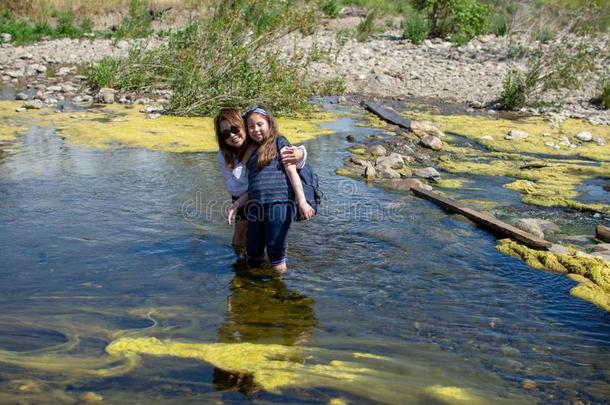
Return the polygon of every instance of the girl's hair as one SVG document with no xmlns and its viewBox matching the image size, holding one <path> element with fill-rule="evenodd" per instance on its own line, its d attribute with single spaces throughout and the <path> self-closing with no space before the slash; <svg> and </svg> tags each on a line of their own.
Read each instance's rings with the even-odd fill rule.
<svg viewBox="0 0 610 405">
<path fill-rule="evenodd" d="M 249 142 L 247 135 L 244 142 L 240 148 L 236 148 L 227 144 L 221 133 L 220 126 L 221 121 L 226 120 L 231 126 L 235 126 L 243 129 L 246 134 L 247 133 L 242 115 L 238 109 L 232 108 L 222 108 L 214 119 L 214 124 L 215 132 L 219 148 L 228 167 L 232 170 L 234 167 L 235 160 L 241 160 L 247 148 L 248 140 Z"/>
<path fill-rule="evenodd" d="M 269 129 L 268 136 L 263 139 L 257 151 L 257 169 L 261 169 L 270 163 L 277 155 L 277 150 L 276 141 L 279 134 L 277 122 L 266 107 L 260 104 L 244 112 L 243 119 L 246 125 L 246 130 L 248 133 L 248 128 L 247 121 L 250 116 L 255 113 L 264 117 L 268 123 Z"/>
</svg>

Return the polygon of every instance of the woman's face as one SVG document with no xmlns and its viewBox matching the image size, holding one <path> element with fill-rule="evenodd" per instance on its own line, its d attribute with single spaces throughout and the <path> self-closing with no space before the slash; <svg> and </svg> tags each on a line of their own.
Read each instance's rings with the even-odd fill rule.
<svg viewBox="0 0 610 405">
<path fill-rule="evenodd" d="M 246 135 L 245 130 L 243 126 L 239 126 L 233 125 L 227 120 L 221 120 L 219 126 L 221 136 L 226 144 L 232 147 L 236 148 L 240 148 L 244 143 L 246 139 Z"/>
<path fill-rule="evenodd" d="M 247 124 L 248 132 L 251 138 L 258 143 L 260 143 L 267 137 L 269 130 L 269 124 L 265 116 L 257 113 L 253 113 L 248 116 Z"/>
</svg>

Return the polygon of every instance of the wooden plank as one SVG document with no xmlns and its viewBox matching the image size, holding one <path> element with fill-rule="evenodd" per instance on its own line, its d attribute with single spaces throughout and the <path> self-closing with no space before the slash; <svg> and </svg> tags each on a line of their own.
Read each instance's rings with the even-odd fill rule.
<svg viewBox="0 0 610 405">
<path fill-rule="evenodd" d="M 411 121 L 403 117 L 395 111 L 372 101 L 364 101 L 364 105 L 367 110 L 375 114 L 384 120 L 391 123 L 399 126 L 410 131 L 411 127 Z"/>
<path fill-rule="evenodd" d="M 596 238 L 608 243 L 610 243 L 610 227 L 608 227 L 601 225 L 597 225 L 596 230 Z"/>
<path fill-rule="evenodd" d="M 433 192 L 417 187 L 412 187 L 411 190 L 417 196 L 431 201 L 451 212 L 459 213 L 474 222 L 493 231 L 509 237 L 530 247 L 539 250 L 550 250 L 552 243 L 534 236 L 496 218 L 490 215 L 482 213 L 461 204 L 456 201 L 439 195 Z"/>
</svg>

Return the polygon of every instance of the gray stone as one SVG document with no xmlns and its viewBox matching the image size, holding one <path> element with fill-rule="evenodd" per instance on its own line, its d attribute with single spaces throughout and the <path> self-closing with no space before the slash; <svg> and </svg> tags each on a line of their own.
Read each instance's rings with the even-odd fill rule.
<svg viewBox="0 0 610 405">
<path fill-rule="evenodd" d="M 375 165 L 378 166 L 382 166 L 387 167 L 393 169 L 401 169 L 404 165 L 404 161 L 401 155 L 397 153 L 393 152 L 388 155 L 389 156 L 384 156 L 377 158 Z"/>
<path fill-rule="evenodd" d="M 101 88 L 98 93 L 97 98 L 100 102 L 107 104 L 111 104 L 114 103 L 115 99 L 116 90 L 109 88 Z"/>
<path fill-rule="evenodd" d="M 562 145 L 566 146 L 570 146 L 571 142 L 570 141 L 567 137 L 563 136 L 560 136 L 559 139 L 559 144 Z"/>
<path fill-rule="evenodd" d="M 350 162 L 354 164 L 365 168 L 367 167 L 371 167 L 373 166 L 372 163 L 363 158 L 359 156 L 351 156 L 349 159 Z"/>
<path fill-rule="evenodd" d="M 388 182 L 388 186 L 394 189 L 402 191 L 409 191 L 412 187 L 425 188 L 427 187 L 421 180 L 413 178 L 406 179 L 393 179 Z"/>
<path fill-rule="evenodd" d="M 400 179 L 401 177 L 400 173 L 389 167 L 385 166 L 376 166 L 375 169 L 377 173 L 377 176 L 382 178 L 389 179 Z"/>
<path fill-rule="evenodd" d="M 443 145 L 442 141 L 437 137 L 432 135 L 425 135 L 420 141 L 421 144 L 426 147 L 433 150 L 437 151 L 442 149 Z"/>
<path fill-rule="evenodd" d="M 367 166 L 365 169 L 364 176 L 368 179 L 374 179 L 376 176 L 376 172 L 375 168 L 371 166 Z"/>
<path fill-rule="evenodd" d="M 444 136 L 444 135 L 433 122 L 427 121 L 411 121 L 411 128 L 410 126 L 411 131 L 420 136 L 429 135 L 440 137 Z"/>
<path fill-rule="evenodd" d="M 50 86 L 46 88 L 46 91 L 49 92 L 58 92 L 62 90 L 62 87 L 57 85 L 53 85 L 55 86 Z"/>
<path fill-rule="evenodd" d="M 513 129 L 510 129 L 505 137 L 505 139 L 510 140 L 522 140 L 527 138 L 528 134 L 524 131 Z"/>
<path fill-rule="evenodd" d="M 350 134 L 346 136 L 346 140 L 351 143 L 355 142 L 356 140 L 355 136 L 351 134 Z"/>
<path fill-rule="evenodd" d="M 428 179 L 436 179 L 440 177 L 440 174 L 435 168 L 431 167 L 427 167 L 425 168 L 416 170 L 414 173 L 417 177 Z"/>
<path fill-rule="evenodd" d="M 538 238 L 544 239 L 544 234 L 537 219 L 533 218 L 524 218 L 516 220 L 512 224 L 517 228 L 534 236 Z"/>
<path fill-rule="evenodd" d="M 164 110 L 164 108 L 163 106 L 153 105 L 145 105 L 141 110 L 140 108 L 139 112 L 144 113 L 149 113 L 160 112 Z"/>
<path fill-rule="evenodd" d="M 595 245 L 592 249 L 592 253 L 601 253 L 610 254 L 610 243 L 602 243 Z"/>
<path fill-rule="evenodd" d="M 372 145 L 374 146 L 370 146 L 367 150 L 367 152 L 375 156 L 385 156 L 387 152 L 386 148 L 384 146 L 380 145 Z"/>
<path fill-rule="evenodd" d="M 584 142 L 589 142 L 593 140 L 593 137 L 591 133 L 587 131 L 583 131 L 576 134 L 576 138 L 581 141 Z"/>
<path fill-rule="evenodd" d="M 548 235 L 560 232 L 560 230 L 559 226 L 552 222 L 547 220 L 539 219 L 538 222 L 540 228 L 544 234 L 544 235 Z"/>
<path fill-rule="evenodd" d="M 23 107 L 27 109 L 39 109 L 43 108 L 44 105 L 42 101 L 40 100 L 28 100 L 24 102 Z"/>
<path fill-rule="evenodd" d="M 65 76 L 71 73 L 72 69 L 69 67 L 61 67 L 57 73 L 57 76 Z"/>
<path fill-rule="evenodd" d="M 23 112 L 27 110 L 25 107 L 19 107 L 14 110 L 17 112 Z"/>
<path fill-rule="evenodd" d="M 27 100 L 29 99 L 28 95 L 22 92 L 16 94 L 15 99 L 18 100 Z"/>
<path fill-rule="evenodd" d="M 0 36 L 1 42 L 4 43 L 10 43 L 12 39 L 12 35 L 8 33 L 1 33 Z"/>
</svg>

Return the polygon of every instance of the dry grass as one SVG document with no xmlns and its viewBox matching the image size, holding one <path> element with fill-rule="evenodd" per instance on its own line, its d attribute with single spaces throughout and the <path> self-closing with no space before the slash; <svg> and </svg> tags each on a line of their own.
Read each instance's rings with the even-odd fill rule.
<svg viewBox="0 0 610 405">
<path fill-rule="evenodd" d="M 129 0 L 2 0 L 0 11 L 7 9 L 13 12 L 15 16 L 23 18 L 38 19 L 48 19 L 53 11 L 66 11 L 71 10 L 77 18 L 91 18 L 97 15 L 102 15 L 112 13 L 126 13 L 128 9 Z M 205 0 L 147 0 L 148 8 L 153 11 L 165 10 L 170 7 L 177 11 L 182 10 L 190 10 L 195 9 L 204 4 L 209 2 Z"/>
</svg>

